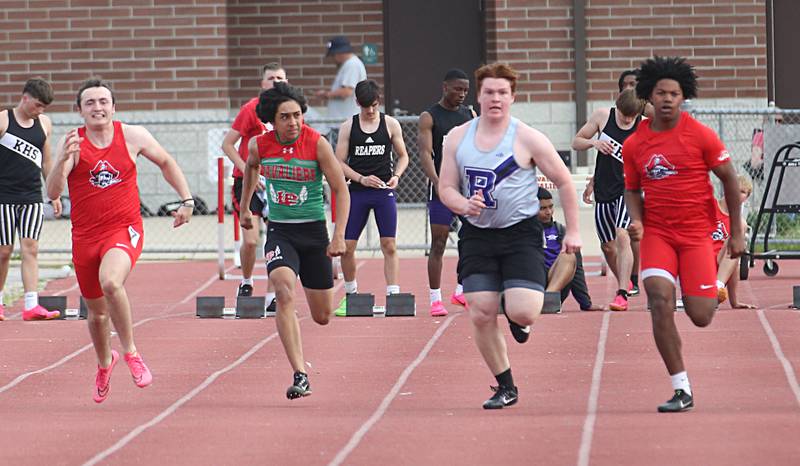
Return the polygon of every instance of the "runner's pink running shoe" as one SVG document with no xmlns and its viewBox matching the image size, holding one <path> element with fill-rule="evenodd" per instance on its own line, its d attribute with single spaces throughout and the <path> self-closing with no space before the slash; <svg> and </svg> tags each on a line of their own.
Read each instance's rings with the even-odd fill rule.
<svg viewBox="0 0 800 466">
<path fill-rule="evenodd" d="M 431 306 L 430 315 L 435 317 L 444 316 L 448 315 L 448 312 L 441 301 L 435 301 Z"/>
<path fill-rule="evenodd" d="M 4 321 L 5 320 L 5 316 L 4 315 L 5 309 L 2 303 L 0 303 L 0 321 Z"/>
<path fill-rule="evenodd" d="M 96 403 L 101 403 L 106 399 L 109 393 L 111 374 L 119 358 L 118 352 L 112 349 L 112 359 L 108 368 L 102 368 L 98 365 L 96 380 L 96 385 L 93 398 Z"/>
<path fill-rule="evenodd" d="M 452 293 L 450 302 L 455 305 L 459 305 L 465 307 L 467 306 L 467 303 L 463 293 L 459 294 Z"/>
<path fill-rule="evenodd" d="M 128 353 L 124 355 L 125 360 L 129 367 L 131 374 L 136 385 L 141 388 L 144 388 L 152 383 L 152 375 L 150 371 L 143 361 L 141 357 L 138 353 Z"/>
<path fill-rule="evenodd" d="M 29 310 L 24 310 L 22 314 L 23 320 L 27 321 L 40 320 L 48 320 L 55 319 L 61 316 L 59 311 L 49 311 L 40 305 L 38 305 L 33 308 Z"/>
<path fill-rule="evenodd" d="M 616 295 L 613 301 L 609 305 L 609 309 L 613 311 L 628 311 L 628 300 L 621 295 Z"/>
</svg>

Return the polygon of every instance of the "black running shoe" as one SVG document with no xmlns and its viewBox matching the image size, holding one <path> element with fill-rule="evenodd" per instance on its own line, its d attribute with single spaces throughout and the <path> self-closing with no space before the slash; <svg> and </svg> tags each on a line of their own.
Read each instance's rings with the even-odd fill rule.
<svg viewBox="0 0 800 466">
<path fill-rule="evenodd" d="M 266 307 L 265 311 L 265 315 L 268 317 L 272 317 L 276 315 L 277 308 L 276 307 L 276 300 L 277 299 L 273 298 L 269 305 Z"/>
<path fill-rule="evenodd" d="M 510 406 L 514 404 L 518 401 L 518 391 L 516 386 L 512 387 L 500 386 L 493 386 L 489 387 L 496 393 L 491 398 L 483 403 L 483 409 L 501 409 L 507 406 Z"/>
<path fill-rule="evenodd" d="M 636 285 L 634 285 L 629 289 L 628 294 L 629 297 L 636 296 L 640 294 L 640 288 Z"/>
<path fill-rule="evenodd" d="M 511 320 L 506 313 L 505 308 L 505 299 L 503 294 L 501 294 L 500 299 L 500 308 L 507 319 L 509 323 L 510 329 L 513 336 L 516 341 L 521 344 L 527 342 L 529 338 L 531 329 L 530 330 L 530 326 L 521 326 Z"/>
<path fill-rule="evenodd" d="M 252 296 L 253 292 L 253 286 L 251 285 L 245 284 L 241 284 L 238 289 L 238 296 L 243 297 L 248 297 Z"/>
<path fill-rule="evenodd" d="M 309 383 L 307 374 L 300 372 L 294 372 L 294 378 L 293 385 L 288 388 L 286 393 L 287 399 L 296 399 L 302 397 L 308 396 L 312 394 Z"/>
<path fill-rule="evenodd" d="M 663 404 L 658 406 L 658 412 L 664 413 L 681 412 L 690 410 L 694 407 L 693 398 L 692 396 L 681 389 L 676 389 L 674 395 L 670 400 Z"/>
</svg>

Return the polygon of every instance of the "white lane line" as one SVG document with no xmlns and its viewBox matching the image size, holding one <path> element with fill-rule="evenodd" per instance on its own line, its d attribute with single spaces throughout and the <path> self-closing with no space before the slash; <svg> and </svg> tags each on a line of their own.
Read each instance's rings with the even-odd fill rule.
<svg viewBox="0 0 800 466">
<path fill-rule="evenodd" d="M 60 366 L 93 347 L 93 343 L 89 343 L 59 360 L 45 367 L 21 374 L 7 384 L 0 387 L 0 394 L 12 388 L 31 376 L 49 371 Z M 144 319 L 137 322 L 132 326 L 135 328 L 147 322 L 172 317 L 183 314 L 168 315 L 169 312 L 179 305 L 186 303 L 213 283 L 218 281 L 218 274 L 215 274 L 198 288 L 181 301 L 168 306 L 161 315 Z M 231 266 L 228 270 L 232 270 L 235 267 Z M 184 314 L 193 314 L 194 313 L 188 312 Z"/>
<path fill-rule="evenodd" d="M 201 383 L 153 418 L 149 421 L 138 426 L 131 431 L 110 447 L 104 450 L 85 462 L 83 466 L 89 466 L 97 464 L 124 447 L 146 430 L 156 425 L 175 412 L 183 405 L 190 401 L 222 375 L 234 369 L 248 359 L 271 340 L 279 335 L 275 332 L 257 343 L 235 361 L 227 366 L 213 373 L 209 376 Z M 333 289 L 334 294 L 344 285 L 342 280 Z M 358 269 L 365 263 L 362 261 L 357 264 L 356 268 Z M 301 322 L 309 317 L 308 316 L 297 319 Z"/>
<path fill-rule="evenodd" d="M 411 374 L 415 369 L 427 356 L 433 346 L 450 324 L 461 313 L 453 314 L 443 322 L 413 362 L 405 368 L 392 388 L 382 401 L 378 407 L 366 422 L 353 434 L 348 442 L 337 454 L 329 464 L 329 466 L 341 465 L 357 446 L 368 432 L 383 416 L 392 402 L 396 397 Z"/>
<path fill-rule="evenodd" d="M 587 408 L 587 415 L 584 423 L 581 440 L 577 465 L 580 466 L 588 466 L 589 463 L 594 427 L 597 415 L 597 408 L 602 371 L 602 367 L 604 363 L 605 348 L 608 334 L 609 323 L 611 312 L 605 312 L 602 323 L 599 336 L 590 392 Z"/>
<path fill-rule="evenodd" d="M 797 402 L 800 406 L 800 385 L 798 382 L 796 374 L 790 361 L 785 356 L 782 350 L 779 342 L 774 332 L 765 315 L 763 310 L 760 309 L 756 311 L 760 321 L 771 343 L 776 356 L 783 367 L 788 383 L 794 394 Z"/>
</svg>

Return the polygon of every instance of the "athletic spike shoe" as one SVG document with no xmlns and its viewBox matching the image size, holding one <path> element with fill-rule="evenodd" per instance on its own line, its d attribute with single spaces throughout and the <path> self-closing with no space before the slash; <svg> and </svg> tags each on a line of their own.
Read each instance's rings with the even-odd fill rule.
<svg viewBox="0 0 800 466">
<path fill-rule="evenodd" d="M 266 307 L 265 312 L 265 316 L 268 317 L 273 317 L 276 315 L 277 309 L 276 299 L 274 298 L 273 298 L 269 305 Z"/>
<path fill-rule="evenodd" d="M 441 301 L 436 301 L 431 304 L 430 315 L 434 317 L 447 316 L 448 312 Z"/>
<path fill-rule="evenodd" d="M 346 294 L 344 298 L 343 298 L 334 312 L 336 316 L 341 317 L 345 317 L 346 315 L 347 303 L 347 298 Z"/>
<path fill-rule="evenodd" d="M 613 311 L 628 311 L 628 300 L 624 296 L 620 295 L 616 295 L 613 301 L 609 305 L 609 309 Z"/>
<path fill-rule="evenodd" d="M 27 321 L 44 320 L 50 320 L 58 318 L 60 315 L 60 311 L 49 311 L 40 305 L 38 305 L 33 308 L 29 310 L 24 310 L 22 314 L 23 320 Z"/>
<path fill-rule="evenodd" d="M 5 320 L 5 316 L 4 315 L 5 309 L 3 305 L 3 304 L 0 303 L 0 321 L 4 321 Z"/>
<path fill-rule="evenodd" d="M 505 310 L 505 302 L 504 295 L 501 294 L 500 305 L 501 310 L 507 319 L 509 323 L 510 328 L 512 335 L 517 342 L 521 344 L 527 342 L 529 338 L 531 329 L 530 326 L 521 326 L 510 319 L 507 314 Z"/>
<path fill-rule="evenodd" d="M 514 405 L 518 400 L 518 390 L 516 386 L 512 387 L 507 387 L 502 385 L 500 386 L 490 386 L 491 390 L 495 392 L 491 398 L 483 403 L 483 409 L 501 409 L 507 406 Z"/>
<path fill-rule="evenodd" d="M 124 355 L 125 360 L 128 365 L 134 382 L 138 387 L 143 388 L 151 384 L 152 382 L 152 375 L 148 367 L 146 366 L 141 357 L 138 353 L 128 353 Z"/>
<path fill-rule="evenodd" d="M 95 384 L 95 388 L 93 398 L 96 403 L 101 403 L 107 398 L 110 388 L 110 382 L 111 374 L 119 358 L 118 352 L 112 349 L 112 359 L 110 365 L 106 368 L 102 368 L 98 365 Z"/>
<path fill-rule="evenodd" d="M 451 304 L 458 305 L 465 307 L 467 307 L 467 303 L 463 293 L 459 294 L 457 294 L 453 293 L 450 300 Z"/>
<path fill-rule="evenodd" d="M 238 289 L 238 294 L 236 294 L 240 297 L 248 297 L 252 296 L 253 292 L 253 286 L 251 285 L 245 284 L 241 284 Z"/>
<path fill-rule="evenodd" d="M 307 374 L 297 371 L 294 374 L 293 384 L 287 389 L 286 396 L 290 400 L 311 395 L 312 391 L 309 383 Z"/>
<path fill-rule="evenodd" d="M 658 406 L 658 412 L 663 413 L 668 413 L 681 412 L 690 410 L 694 407 L 693 398 L 692 396 L 681 389 L 676 389 L 674 395 L 670 400 L 663 404 Z"/>
<path fill-rule="evenodd" d="M 728 298 L 728 292 L 727 288 L 723 287 L 717 289 L 717 295 L 718 303 L 720 304 L 725 302 Z"/>
<path fill-rule="evenodd" d="M 628 293 L 628 297 L 636 296 L 640 294 L 640 288 L 636 285 L 634 285 L 631 281 Z"/>
</svg>

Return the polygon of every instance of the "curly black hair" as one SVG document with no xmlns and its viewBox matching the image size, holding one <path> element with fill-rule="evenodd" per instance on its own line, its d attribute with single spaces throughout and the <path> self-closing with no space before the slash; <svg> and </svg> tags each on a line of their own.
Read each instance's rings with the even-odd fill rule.
<svg viewBox="0 0 800 466">
<path fill-rule="evenodd" d="M 265 123 L 274 123 L 278 108 L 283 103 L 292 100 L 296 102 L 300 105 L 302 113 L 307 112 L 307 102 L 301 90 L 284 82 L 276 82 L 273 88 L 261 92 L 258 105 L 256 107 L 256 113 L 260 120 Z"/>
<path fill-rule="evenodd" d="M 685 58 L 679 57 L 663 57 L 655 56 L 654 58 L 648 59 L 642 63 L 639 69 L 636 90 L 637 97 L 648 100 L 658 81 L 664 79 L 671 79 L 677 81 L 680 85 L 684 99 L 691 99 L 697 97 L 697 77 L 694 69 L 691 65 L 687 63 Z"/>
</svg>

